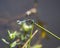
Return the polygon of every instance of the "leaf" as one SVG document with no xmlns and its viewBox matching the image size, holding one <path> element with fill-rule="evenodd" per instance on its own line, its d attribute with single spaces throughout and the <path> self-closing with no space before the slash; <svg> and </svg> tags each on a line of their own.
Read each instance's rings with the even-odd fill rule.
<svg viewBox="0 0 60 48">
<path fill-rule="evenodd" d="M 11 34 L 9 30 L 8 29 L 8 34 L 10 38 L 11 39 L 15 39 L 17 32 L 16 31 L 12 33 Z"/>
<path fill-rule="evenodd" d="M 15 41 L 9 45 L 11 46 L 9 47 L 15 47 L 17 44 L 17 42 Z"/>
<path fill-rule="evenodd" d="M 8 42 L 3 38 L 2 37 L 2 41 L 7 44 L 9 44 L 9 42 Z"/>
<path fill-rule="evenodd" d="M 21 27 L 22 30 L 26 32 L 27 32 L 31 31 L 33 27 L 33 22 L 35 21 L 31 20 L 27 19 L 29 20 L 23 20 Z"/>
<path fill-rule="evenodd" d="M 42 45 L 40 44 L 36 44 L 38 45 L 35 45 L 31 48 L 42 48 Z"/>
<path fill-rule="evenodd" d="M 25 39 L 23 35 L 21 35 L 21 40 L 24 40 Z"/>
</svg>

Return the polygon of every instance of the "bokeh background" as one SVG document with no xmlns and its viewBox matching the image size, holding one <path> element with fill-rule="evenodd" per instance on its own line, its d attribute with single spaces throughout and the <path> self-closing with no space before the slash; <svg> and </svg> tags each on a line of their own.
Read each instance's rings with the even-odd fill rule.
<svg viewBox="0 0 60 48">
<path fill-rule="evenodd" d="M 5 44 L 1 41 L 2 36 L 4 38 L 6 38 L 8 28 L 9 29 L 13 29 L 11 30 L 17 29 L 15 23 L 14 25 L 14 21 L 17 17 L 18 16 L 22 16 L 22 14 L 23 14 L 28 10 L 33 7 L 34 3 L 34 0 L 0 0 L 0 48 L 4 48 Z M 47 23 L 47 29 L 48 29 L 57 35 L 60 36 L 60 0 L 38 0 L 38 10 L 37 8 L 38 12 L 38 15 L 40 19 L 41 20 Z M 47 40 L 42 40 L 43 48 L 58 48 L 59 45 L 60 47 L 60 40 L 58 40 L 55 38 L 49 35 L 50 36 L 50 40 L 46 41 Z M 36 38 L 35 37 L 35 39 L 36 39 Z"/>
</svg>

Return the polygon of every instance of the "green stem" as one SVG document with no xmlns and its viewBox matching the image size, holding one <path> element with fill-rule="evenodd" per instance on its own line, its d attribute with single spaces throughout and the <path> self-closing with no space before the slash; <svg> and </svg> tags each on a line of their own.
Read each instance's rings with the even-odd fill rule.
<svg viewBox="0 0 60 48">
<path fill-rule="evenodd" d="M 33 27 L 30 33 L 30 40 L 28 44 L 28 48 L 30 48 L 31 40 L 31 38 L 34 26 Z"/>
<path fill-rule="evenodd" d="M 46 29 L 40 25 L 36 23 L 35 24 L 35 25 L 44 30 L 48 33 L 55 37 L 56 38 L 60 40 L 60 37 L 59 37 L 50 31 Z"/>
</svg>

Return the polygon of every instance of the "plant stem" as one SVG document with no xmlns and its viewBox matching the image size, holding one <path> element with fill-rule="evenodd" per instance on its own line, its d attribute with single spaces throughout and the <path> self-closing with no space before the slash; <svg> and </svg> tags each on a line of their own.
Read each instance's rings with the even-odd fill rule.
<svg viewBox="0 0 60 48">
<path fill-rule="evenodd" d="M 30 33 L 30 38 L 29 36 L 30 40 L 27 46 L 29 47 L 26 48 L 30 48 L 31 39 L 33 28 L 32 29 Z"/>
<path fill-rule="evenodd" d="M 40 25 L 36 23 L 35 24 L 36 26 L 44 30 L 48 33 L 55 37 L 56 38 L 60 40 L 60 37 L 59 37 L 50 31 L 46 29 Z"/>
<path fill-rule="evenodd" d="M 38 31 L 37 29 L 32 35 L 31 38 L 29 38 L 25 44 L 24 44 L 22 48 L 24 48 L 26 45 L 27 47 L 27 45 L 34 36 Z"/>
</svg>

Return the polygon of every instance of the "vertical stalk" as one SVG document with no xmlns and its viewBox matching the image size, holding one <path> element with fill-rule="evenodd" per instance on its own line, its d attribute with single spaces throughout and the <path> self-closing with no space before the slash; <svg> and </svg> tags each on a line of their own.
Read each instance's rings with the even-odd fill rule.
<svg viewBox="0 0 60 48">
<path fill-rule="evenodd" d="M 30 45 L 31 45 L 31 36 L 32 36 L 32 32 L 33 32 L 33 27 L 30 33 L 30 37 L 29 37 L 30 38 L 30 41 L 29 40 L 28 47 L 27 48 L 30 48 Z M 34 26 L 33 26 L 34 27 Z"/>
</svg>

